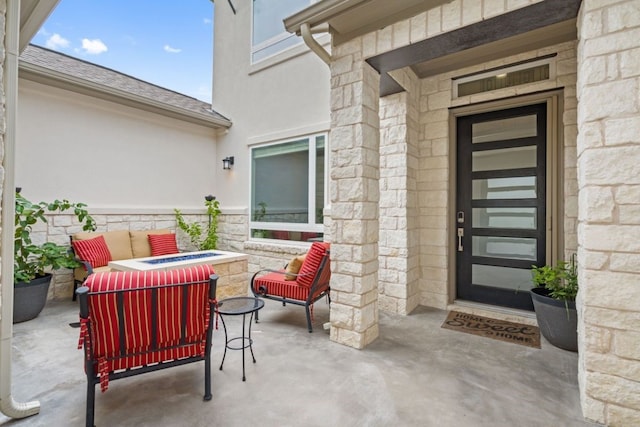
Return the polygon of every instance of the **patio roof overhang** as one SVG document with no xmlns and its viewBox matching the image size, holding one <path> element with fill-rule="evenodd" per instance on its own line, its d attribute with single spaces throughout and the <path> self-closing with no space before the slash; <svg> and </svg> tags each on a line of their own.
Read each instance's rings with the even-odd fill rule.
<svg viewBox="0 0 640 427">
<path fill-rule="evenodd" d="M 312 28 L 320 26 L 325 23 L 329 24 L 334 44 L 339 45 L 356 37 L 384 27 L 450 1 L 449 0 L 322 0 L 285 19 L 284 23 L 287 31 L 300 35 L 302 25 L 306 23 Z"/>
<path fill-rule="evenodd" d="M 369 64 L 381 74 L 380 91 L 381 97 L 405 90 L 387 73 L 394 70 L 409 67 L 421 78 L 560 43 L 577 39 L 576 17 L 582 0 L 546 0 L 448 32 L 443 33 L 366 59 Z M 377 30 L 447 2 L 442 0 L 393 0 L 323 0 L 285 19 L 286 30 L 300 34 L 301 28 L 306 25 L 312 29 L 328 24 L 334 45 L 338 45 L 358 36 Z"/>
<path fill-rule="evenodd" d="M 20 8 L 19 51 L 22 52 L 26 47 L 59 2 L 59 0 L 20 0 Z"/>
</svg>

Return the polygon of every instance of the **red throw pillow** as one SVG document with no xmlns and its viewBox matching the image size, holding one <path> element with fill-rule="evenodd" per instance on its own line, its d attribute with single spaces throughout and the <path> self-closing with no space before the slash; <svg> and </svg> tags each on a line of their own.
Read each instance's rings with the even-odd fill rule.
<svg viewBox="0 0 640 427">
<path fill-rule="evenodd" d="M 89 262 L 93 268 L 107 266 L 112 259 L 109 249 L 103 236 L 101 235 L 97 237 L 85 240 L 80 240 L 72 241 L 72 245 L 76 255 L 81 260 Z"/>
<path fill-rule="evenodd" d="M 150 234 L 148 235 L 149 243 L 150 243 L 152 256 L 159 256 L 164 255 L 175 254 L 179 253 L 177 246 L 175 234 L 171 233 L 167 234 L 155 234 L 157 235 Z"/>
</svg>

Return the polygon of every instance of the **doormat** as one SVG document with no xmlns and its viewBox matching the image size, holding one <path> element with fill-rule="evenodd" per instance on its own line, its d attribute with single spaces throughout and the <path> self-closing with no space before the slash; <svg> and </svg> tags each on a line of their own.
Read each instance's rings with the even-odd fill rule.
<svg viewBox="0 0 640 427">
<path fill-rule="evenodd" d="M 444 328 L 467 333 L 486 337 L 536 348 L 540 348 L 540 333 L 538 327 L 475 315 L 453 311 L 450 311 L 442 326 Z"/>
</svg>

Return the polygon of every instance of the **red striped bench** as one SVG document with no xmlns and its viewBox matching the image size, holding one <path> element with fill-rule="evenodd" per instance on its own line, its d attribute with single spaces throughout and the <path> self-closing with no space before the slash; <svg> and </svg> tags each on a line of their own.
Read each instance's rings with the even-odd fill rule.
<svg viewBox="0 0 640 427">
<path fill-rule="evenodd" d="M 81 328 L 78 348 L 84 348 L 87 383 L 86 426 L 93 426 L 95 403 L 95 385 L 100 384 L 102 392 L 106 391 L 110 381 L 131 376 L 204 360 L 205 401 L 211 400 L 211 364 L 212 318 L 215 312 L 217 276 L 211 266 L 202 265 L 186 268 L 166 271 L 144 272 L 108 272 L 91 274 L 77 292 L 80 304 L 80 318 Z"/>
</svg>

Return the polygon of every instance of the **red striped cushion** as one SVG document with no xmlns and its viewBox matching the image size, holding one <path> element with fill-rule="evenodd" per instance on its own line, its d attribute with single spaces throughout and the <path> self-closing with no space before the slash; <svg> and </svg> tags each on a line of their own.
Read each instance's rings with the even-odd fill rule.
<svg viewBox="0 0 640 427">
<path fill-rule="evenodd" d="M 163 255 L 176 254 L 179 252 L 177 246 L 176 239 L 176 235 L 172 233 L 166 234 L 155 234 L 157 235 L 150 234 L 148 235 L 149 243 L 150 243 L 152 256 L 159 256 Z"/>
<path fill-rule="evenodd" d="M 186 319 L 185 342 L 199 348 L 206 338 L 208 299 L 208 278 L 214 271 L 211 265 L 201 265 L 188 268 L 157 272 L 123 272 L 97 273 L 89 277 L 85 283 L 92 292 L 125 289 L 136 289 L 172 283 L 197 282 L 200 284 L 189 286 Z M 119 369 L 153 363 L 167 356 L 171 358 L 188 356 L 196 350 L 185 349 L 163 350 L 149 353 L 151 344 L 151 290 L 135 292 L 124 293 L 125 338 L 125 354 L 144 353 L 138 356 L 131 356 L 111 363 Z M 120 356 L 120 338 L 116 300 L 116 294 L 90 295 L 89 304 L 91 316 L 92 350 L 94 358 Z M 179 344 L 181 336 L 181 318 L 183 314 L 183 295 L 180 287 L 159 289 L 157 299 L 157 331 L 156 336 L 158 348 Z"/>
<path fill-rule="evenodd" d="M 305 301 L 309 293 L 309 287 L 304 287 L 300 286 L 294 281 L 285 281 L 284 276 L 285 270 L 281 272 L 274 272 L 266 274 L 263 276 L 256 278 L 253 284 L 256 293 L 264 293 L 268 295 L 275 295 L 298 300 Z"/>
<path fill-rule="evenodd" d="M 92 239 L 82 240 L 76 240 L 71 242 L 75 253 L 79 259 L 89 262 L 93 268 L 96 268 L 106 266 L 112 259 L 109 249 L 103 236 L 101 235 Z"/>
<path fill-rule="evenodd" d="M 296 280 L 297 284 L 308 288 L 310 287 L 317 272 L 324 254 L 329 247 L 329 243 L 323 242 L 314 242 L 311 246 L 301 267 Z"/>
</svg>

